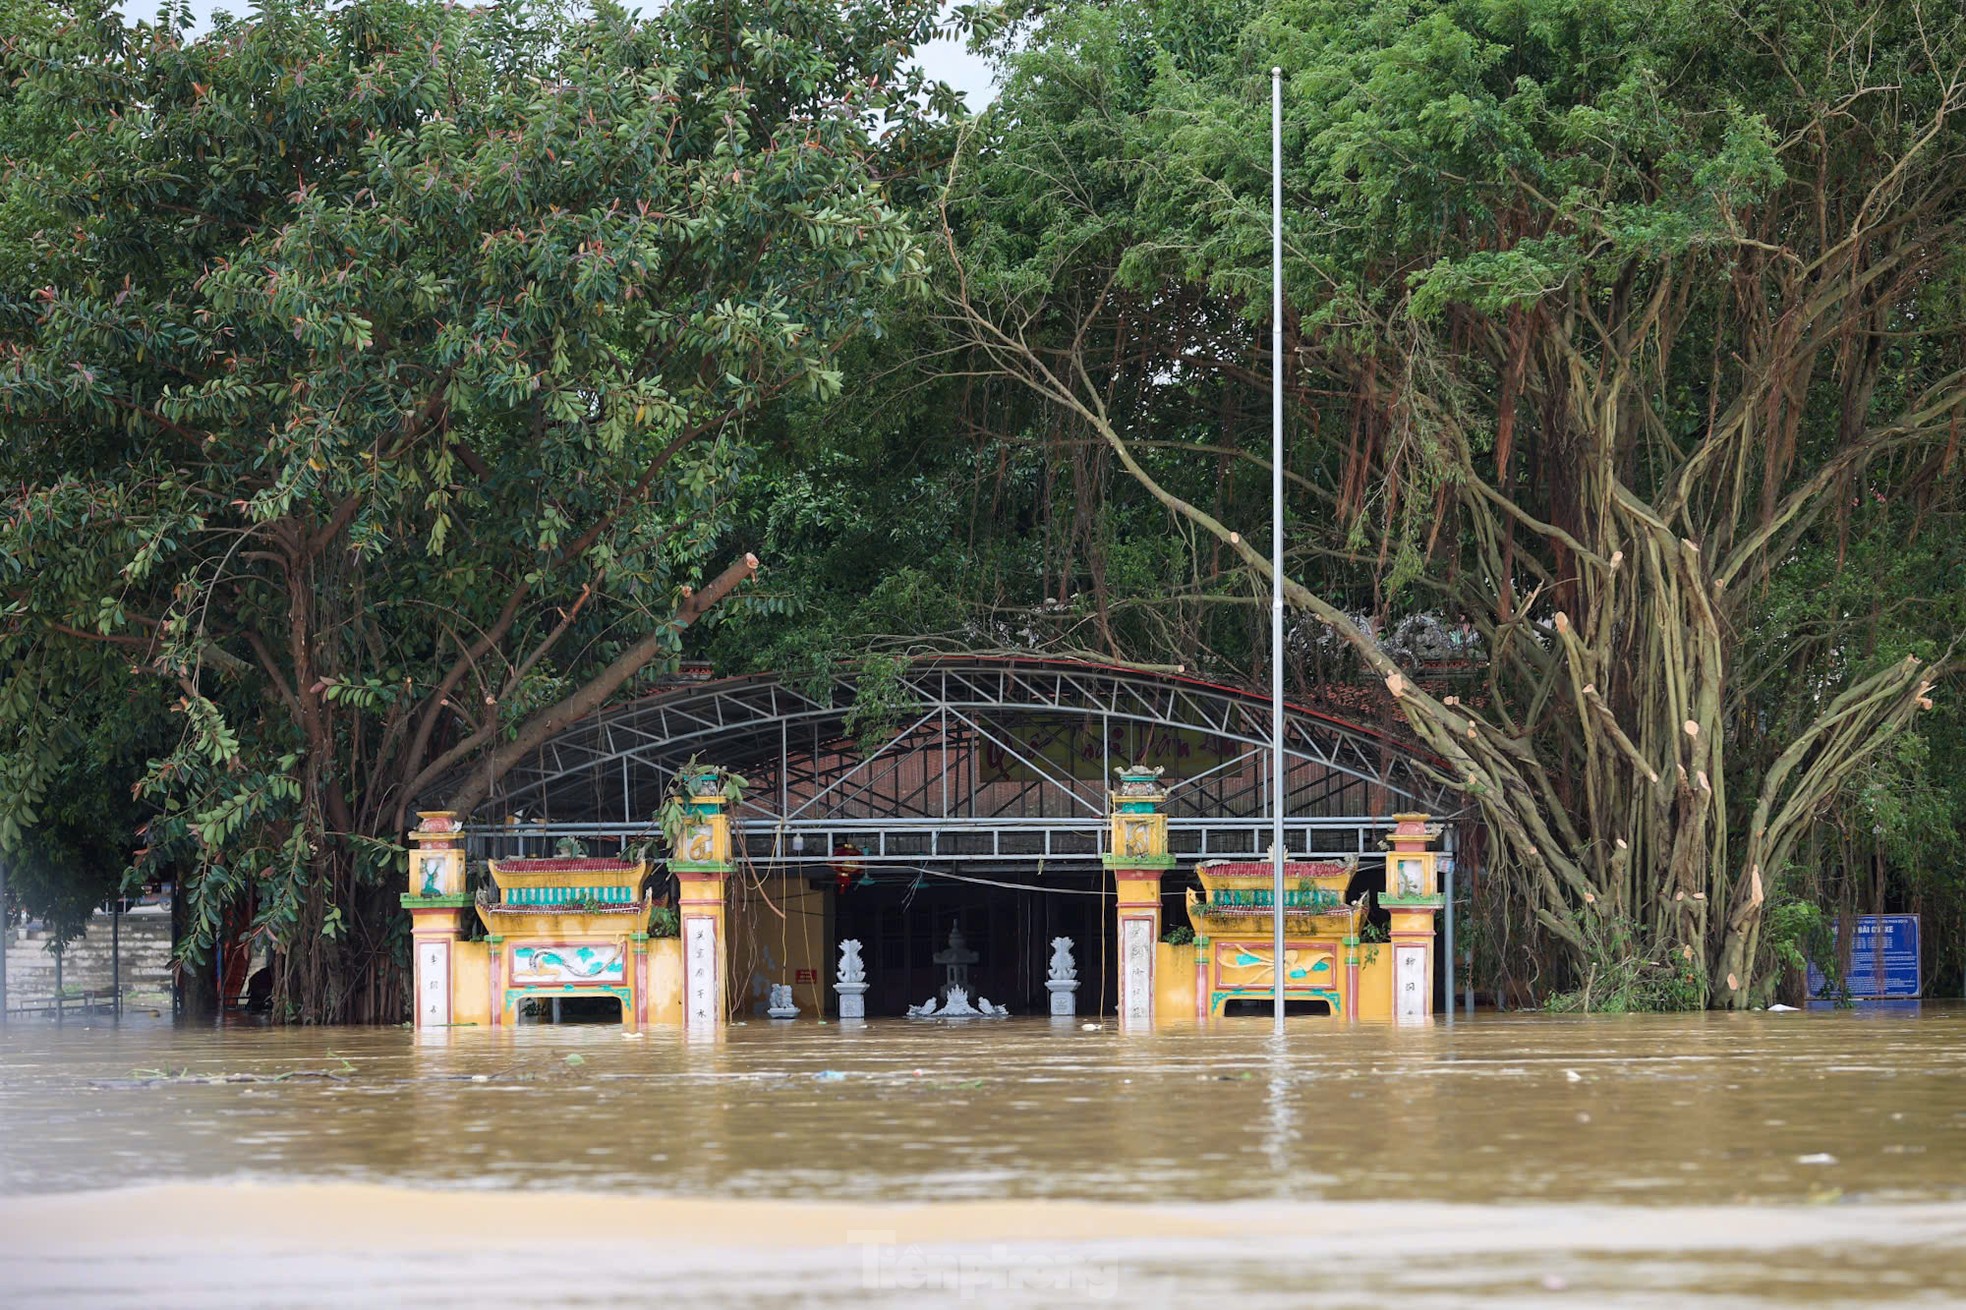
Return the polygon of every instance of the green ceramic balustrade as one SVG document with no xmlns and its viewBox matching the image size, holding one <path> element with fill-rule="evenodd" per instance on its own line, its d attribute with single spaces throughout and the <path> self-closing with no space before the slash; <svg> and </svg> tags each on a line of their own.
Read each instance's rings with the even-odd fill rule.
<svg viewBox="0 0 1966 1310">
<path fill-rule="evenodd" d="M 504 903 L 508 905 L 564 905 L 588 902 L 599 904 L 627 904 L 633 901 L 633 890 L 626 886 L 581 887 L 509 888 L 505 890 Z"/>
<path fill-rule="evenodd" d="M 1217 889 L 1206 903 L 1214 908 L 1227 909 L 1269 908 L 1273 903 L 1273 891 L 1264 889 Z M 1319 887 L 1285 891 L 1285 909 L 1316 910 L 1335 908 L 1341 904 L 1340 894 Z"/>
</svg>

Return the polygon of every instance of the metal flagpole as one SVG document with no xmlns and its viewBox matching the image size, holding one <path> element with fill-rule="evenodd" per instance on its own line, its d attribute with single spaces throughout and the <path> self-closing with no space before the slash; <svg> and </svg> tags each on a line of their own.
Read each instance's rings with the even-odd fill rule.
<svg viewBox="0 0 1966 1310">
<path fill-rule="evenodd" d="M 1446 982 L 1444 994 L 1444 1009 L 1447 1025 L 1451 1027 L 1455 1020 L 1457 963 L 1455 937 L 1455 860 L 1451 854 L 1439 862 L 1443 866 L 1442 879 L 1444 898 L 1444 942 L 1443 947 L 1446 963 Z M 1451 853 L 1451 841 L 1445 844 Z"/>
<path fill-rule="evenodd" d="M 1273 709 L 1272 815 L 1273 911 L 1273 1002 L 1275 1030 L 1281 1035 L 1285 1020 L 1285 843 L 1284 812 L 1286 781 L 1284 690 L 1283 367 L 1283 272 L 1281 238 L 1282 216 L 1281 69 L 1272 67 L 1272 226 L 1273 254 L 1272 341 L 1272 529 L 1271 674 Z"/>
<path fill-rule="evenodd" d="M 6 981 L 6 963 L 12 944 L 12 925 L 7 903 L 7 871 L 5 859 L 0 859 L 0 1025 L 7 1022 L 8 999 Z"/>
</svg>

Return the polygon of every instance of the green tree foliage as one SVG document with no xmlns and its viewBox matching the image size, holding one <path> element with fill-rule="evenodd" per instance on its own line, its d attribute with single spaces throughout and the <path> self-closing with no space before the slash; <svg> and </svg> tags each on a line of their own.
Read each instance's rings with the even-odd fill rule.
<svg viewBox="0 0 1966 1310">
<path fill-rule="evenodd" d="M 884 655 L 1041 650 L 1109 659 L 1174 643 L 1156 635 L 1162 609 L 1187 580 L 1188 550 L 1165 532 L 1165 516 L 1144 497 L 1101 493 L 1103 452 L 1071 434 L 1025 424 L 1030 406 L 935 375 L 938 360 L 921 352 L 936 335 L 908 306 L 898 306 L 890 335 L 866 350 L 856 345 L 854 372 L 867 383 L 839 402 L 792 407 L 737 497 L 741 537 L 772 562 L 771 573 L 743 614 L 721 624 L 707 646 L 720 668 L 761 668 L 808 676 L 873 650 Z M 1240 659 L 1218 662 L 1229 677 L 1246 666 Z"/>
<path fill-rule="evenodd" d="M 197 955 L 237 906 L 280 951 L 279 1001 L 297 1017 L 394 1019 L 400 1011 L 394 840 L 431 790 L 469 810 L 514 761 L 563 725 L 665 667 L 686 628 L 752 571 L 713 557 L 756 414 L 782 397 L 837 392 L 842 346 L 867 328 L 878 295 L 919 281 L 923 259 L 888 191 L 888 176 L 929 146 L 929 113 L 949 106 L 905 61 L 934 25 L 936 5 L 803 0 L 681 0 L 642 20 L 614 5 L 366 0 L 335 8 L 273 0 L 193 41 L 175 21 L 127 26 L 109 11 L 6 0 L 4 256 L 0 256 L 0 404 L 8 501 L 1 531 L 0 843 L 19 851 L 56 807 L 87 798 L 88 751 L 60 725 L 139 681 L 168 691 L 177 730 L 141 771 L 136 794 L 150 816 L 136 866 L 181 865 Z"/>
<path fill-rule="evenodd" d="M 1742 662 L 1756 680 L 1745 696 L 1757 729 L 1741 743 L 1744 757 L 1765 759 L 1791 732 L 1825 685 L 1858 664 L 1941 645 L 1966 630 L 1966 507 L 1957 496 L 1933 504 L 1925 496 L 1893 500 L 1874 495 L 1851 502 L 1847 531 L 1823 534 L 1801 550 L 1775 580 Z M 1804 931 L 1781 935 L 1813 942 L 1819 963 L 1827 958 L 1828 924 L 1861 913 L 1914 912 L 1924 920 L 1925 977 L 1931 994 L 1950 994 L 1966 966 L 1961 934 L 1966 922 L 1966 845 L 1966 719 L 1957 696 L 1945 696 L 1909 730 L 1853 771 L 1841 785 L 1770 895 L 1791 909 L 1790 922 Z M 1800 984 L 1800 973 L 1793 968 L 1781 982 Z"/>
<path fill-rule="evenodd" d="M 0 686 L 0 695 L 25 695 L 45 681 L 92 688 L 93 695 L 64 702 L 63 713 L 51 715 L 32 704 L 9 706 L 3 711 L 16 729 L 14 748 L 0 758 L 0 784 L 10 795 L 39 798 L 15 808 L 15 828 L 6 850 L 8 900 L 28 909 L 51 930 L 51 945 L 62 946 L 83 934 L 95 910 L 118 893 L 131 862 L 132 836 L 150 812 L 132 794 L 131 781 L 141 775 L 149 757 L 169 747 L 174 735 L 167 700 L 153 680 L 133 677 L 117 653 L 95 645 L 37 651 L 37 666 L 29 677 L 14 676 Z"/>
<path fill-rule="evenodd" d="M 1750 1003 L 1767 899 L 1837 799 L 1904 756 L 1894 742 L 1931 699 L 1958 632 L 1931 625 L 1879 640 L 1867 614 L 1847 611 L 1804 644 L 1771 624 L 1792 576 L 1857 533 L 1883 555 L 1909 528 L 1871 503 L 1926 516 L 1957 512 L 1960 418 L 1966 395 L 1959 240 L 1966 217 L 1966 17 L 1949 4 L 1708 0 L 1680 5 L 1564 0 L 1254 0 L 1245 3 L 1048 6 L 1031 24 L 1000 104 L 976 126 L 947 198 L 947 321 L 972 371 L 1014 383 L 1064 425 L 1094 438 L 1180 522 L 1206 534 L 1254 579 L 1267 577 L 1262 493 L 1203 500 L 1195 491 L 1215 453 L 1198 447 L 1176 468 L 1165 443 L 1215 444 L 1198 431 L 1210 416 L 1248 450 L 1267 372 L 1269 68 L 1284 69 L 1287 341 L 1293 536 L 1287 591 L 1307 643 L 1342 638 L 1487 819 L 1509 918 L 1533 924 L 1581 980 L 1598 944 L 1703 966 L 1721 1003 Z M 1488 653 L 1483 685 L 1452 697 L 1422 685 L 1356 616 L 1422 609 L 1475 626 Z M 1902 580 L 1914 602 L 1960 585 L 1942 565 Z M 1777 714 L 1756 697 L 1770 666 L 1792 669 Z"/>
</svg>

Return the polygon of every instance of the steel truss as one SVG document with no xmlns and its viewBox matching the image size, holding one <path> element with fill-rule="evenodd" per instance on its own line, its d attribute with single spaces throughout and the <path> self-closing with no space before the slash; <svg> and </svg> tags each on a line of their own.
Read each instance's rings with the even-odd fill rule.
<svg viewBox="0 0 1966 1310">
<path fill-rule="evenodd" d="M 670 778 L 692 757 L 731 768 L 749 779 L 735 825 L 750 859 L 793 866 L 830 864 L 839 846 L 855 847 L 864 863 L 1096 869 L 1107 836 L 1108 785 L 1115 767 L 1141 759 L 1166 762 L 1170 843 L 1178 858 L 1260 858 L 1268 843 L 1268 701 L 1198 680 L 1067 661 L 962 658 L 924 661 L 907 668 L 881 700 L 892 708 L 885 724 L 848 723 L 857 687 L 846 673 L 800 688 L 769 674 L 678 686 L 589 718 L 562 733 L 510 774 L 468 825 L 479 854 L 546 853 L 561 837 L 628 841 L 648 836 Z M 1287 719 L 1286 831 L 1293 854 L 1376 856 L 1391 813 L 1417 809 L 1451 819 L 1460 801 L 1431 776 L 1413 747 L 1385 732 L 1296 707 Z"/>
</svg>

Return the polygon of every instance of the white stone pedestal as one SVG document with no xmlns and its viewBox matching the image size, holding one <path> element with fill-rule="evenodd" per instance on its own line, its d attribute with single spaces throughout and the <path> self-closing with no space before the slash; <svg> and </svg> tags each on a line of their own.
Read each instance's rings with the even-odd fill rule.
<svg viewBox="0 0 1966 1310">
<path fill-rule="evenodd" d="M 839 1015 L 841 1019 L 865 1019 L 865 1007 L 864 994 L 870 984 L 862 982 L 836 982 L 834 986 L 838 995 Z"/>
<path fill-rule="evenodd" d="M 1079 983 L 1077 979 L 1047 980 L 1046 986 L 1050 993 L 1050 1015 L 1057 1017 L 1071 1017 L 1076 1015 L 1076 993 Z"/>
</svg>

